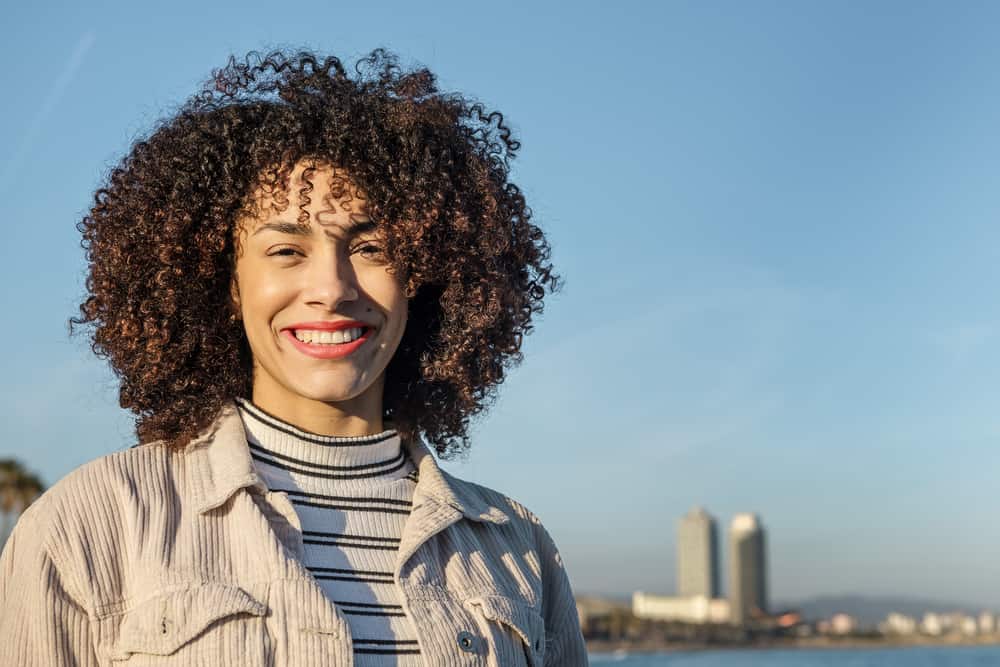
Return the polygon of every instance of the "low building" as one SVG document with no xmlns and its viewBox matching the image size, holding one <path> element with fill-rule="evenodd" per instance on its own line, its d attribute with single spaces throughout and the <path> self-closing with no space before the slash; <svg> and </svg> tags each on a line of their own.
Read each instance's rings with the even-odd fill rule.
<svg viewBox="0 0 1000 667">
<path fill-rule="evenodd" d="M 916 633 L 917 629 L 917 621 L 912 617 L 896 612 L 891 612 L 887 617 L 885 621 L 879 625 L 879 629 L 883 634 L 906 635 L 911 635 Z"/>
<path fill-rule="evenodd" d="M 844 613 L 837 613 L 832 616 L 830 620 L 830 630 L 832 634 L 843 635 L 847 635 L 853 633 L 857 628 L 858 623 L 856 619 L 848 614 Z"/>
<path fill-rule="evenodd" d="M 633 596 L 632 612 L 634 616 L 651 620 L 678 621 L 701 624 L 708 623 L 728 623 L 730 619 L 730 605 L 728 600 L 721 598 L 709 598 L 705 596 L 666 596 L 635 592 Z"/>
<path fill-rule="evenodd" d="M 978 618 L 979 633 L 986 635 L 993 635 L 997 630 L 997 619 L 995 613 L 988 611 L 982 611 Z"/>
<path fill-rule="evenodd" d="M 922 633 L 933 636 L 937 636 L 942 634 L 948 629 L 947 624 L 947 620 L 943 615 L 932 612 L 926 612 L 920 625 L 920 629 Z"/>
</svg>

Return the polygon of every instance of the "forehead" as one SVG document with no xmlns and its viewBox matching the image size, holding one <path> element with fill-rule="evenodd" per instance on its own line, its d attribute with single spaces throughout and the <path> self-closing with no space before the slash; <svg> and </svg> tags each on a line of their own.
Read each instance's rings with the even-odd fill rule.
<svg viewBox="0 0 1000 667">
<path fill-rule="evenodd" d="M 313 162 L 299 161 L 283 179 L 273 183 L 273 174 L 265 173 L 251 195 L 252 211 L 242 222 L 242 227 L 251 234 L 263 228 L 274 227 L 270 223 L 285 223 L 279 231 L 295 233 L 290 227 L 297 225 L 301 228 L 298 233 L 307 233 L 314 227 L 333 233 L 356 232 L 370 223 L 365 195 L 343 169 Z"/>
<path fill-rule="evenodd" d="M 308 237 L 318 232 L 330 239 L 348 239 L 354 236 L 375 231 L 376 227 L 375 223 L 369 219 L 359 218 L 352 218 L 340 223 L 333 223 L 329 224 L 280 220 L 261 221 L 254 224 L 254 226 L 247 229 L 250 236 L 263 235 L 267 233 L 276 233 L 302 237 Z"/>
</svg>

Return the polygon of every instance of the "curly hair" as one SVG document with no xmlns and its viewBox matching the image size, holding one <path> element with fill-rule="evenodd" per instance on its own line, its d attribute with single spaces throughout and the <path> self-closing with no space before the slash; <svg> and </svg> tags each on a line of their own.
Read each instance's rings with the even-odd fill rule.
<svg viewBox="0 0 1000 667">
<path fill-rule="evenodd" d="M 95 193 L 93 207 L 77 226 L 89 264 L 85 299 L 68 326 L 89 325 L 93 353 L 107 360 L 120 381 L 119 405 L 135 413 L 138 442 L 164 441 L 180 449 L 210 423 L 226 400 L 251 394 L 252 361 L 242 322 L 232 318 L 229 291 L 235 263 L 234 224 L 255 212 L 254 194 L 261 186 L 275 193 L 287 192 L 289 173 L 300 160 L 337 165 L 364 194 L 369 215 L 378 225 L 391 271 L 398 276 L 409 298 L 408 325 L 386 372 L 382 411 L 404 437 L 421 437 L 445 457 L 467 449 L 469 420 L 492 402 L 507 370 L 522 361 L 521 345 L 546 294 L 562 285 L 550 262 L 550 247 L 518 187 L 509 180 L 510 161 L 520 146 L 501 114 L 459 94 L 440 92 L 429 69 L 403 70 L 394 54 L 378 48 L 356 62 L 351 74 L 337 57 L 319 57 L 310 51 L 250 53 L 242 62 L 231 56 L 192 97 L 132 146 Z"/>
</svg>

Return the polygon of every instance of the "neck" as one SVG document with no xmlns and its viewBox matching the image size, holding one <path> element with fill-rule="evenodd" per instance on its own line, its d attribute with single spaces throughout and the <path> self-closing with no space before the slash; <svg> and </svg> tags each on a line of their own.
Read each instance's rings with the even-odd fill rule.
<svg viewBox="0 0 1000 667">
<path fill-rule="evenodd" d="M 382 414 L 382 382 L 381 378 L 361 394 L 345 401 L 329 402 L 293 394 L 283 388 L 278 389 L 267 385 L 255 383 L 251 399 L 253 403 L 268 413 L 302 430 L 324 436 L 363 436 L 381 433 L 384 429 Z"/>
</svg>

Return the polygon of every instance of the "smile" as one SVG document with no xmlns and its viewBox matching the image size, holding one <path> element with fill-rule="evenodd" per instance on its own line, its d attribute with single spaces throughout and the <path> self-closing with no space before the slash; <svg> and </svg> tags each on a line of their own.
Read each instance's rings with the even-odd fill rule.
<svg viewBox="0 0 1000 667">
<path fill-rule="evenodd" d="M 334 331 L 324 330 L 294 330 L 295 337 L 299 340 L 306 343 L 323 344 L 342 344 L 351 342 L 361 337 L 364 331 L 362 326 Z"/>
<path fill-rule="evenodd" d="M 364 345 L 372 336 L 374 329 L 370 327 L 353 327 L 335 331 L 302 329 L 285 329 L 280 333 L 299 351 L 314 358 L 331 359 L 346 357 Z"/>
</svg>

